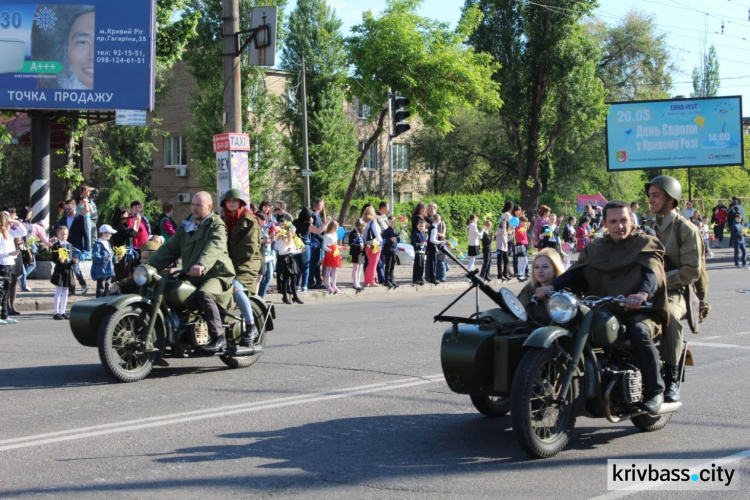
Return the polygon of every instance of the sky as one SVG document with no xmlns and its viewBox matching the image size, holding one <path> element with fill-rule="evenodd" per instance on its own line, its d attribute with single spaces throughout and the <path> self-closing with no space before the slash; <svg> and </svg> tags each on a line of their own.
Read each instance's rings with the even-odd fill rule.
<svg viewBox="0 0 750 500">
<path fill-rule="evenodd" d="M 719 96 L 742 95 L 745 106 L 749 111 L 742 114 L 750 116 L 750 22 L 750 0 L 599 0 L 600 7 L 593 12 L 596 18 L 610 25 L 618 24 L 628 11 L 636 9 L 653 17 L 658 31 L 667 35 L 667 42 L 680 73 L 673 75 L 674 88 L 671 95 L 689 96 L 692 91 L 692 70 L 701 63 L 702 55 L 712 43 L 716 48 L 720 66 L 721 85 Z M 336 14 L 344 23 L 344 33 L 348 35 L 350 27 L 360 22 L 363 10 L 381 11 L 385 6 L 385 0 L 328 0 L 329 5 L 336 10 Z M 459 19 L 464 0 L 424 0 L 420 11 L 421 15 L 450 23 L 453 28 Z M 554 0 L 531 0 L 537 3 L 554 3 Z"/>
</svg>

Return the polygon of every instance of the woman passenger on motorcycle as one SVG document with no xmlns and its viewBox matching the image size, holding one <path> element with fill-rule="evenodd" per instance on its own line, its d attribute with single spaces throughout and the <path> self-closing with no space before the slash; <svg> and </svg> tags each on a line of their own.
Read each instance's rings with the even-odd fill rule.
<svg viewBox="0 0 750 500">
<path fill-rule="evenodd" d="M 546 307 L 546 302 L 533 303 L 531 299 L 534 295 L 537 288 L 549 285 L 555 278 L 564 272 L 564 265 L 558 253 L 552 248 L 544 248 L 537 253 L 532 262 L 532 270 L 530 279 L 518 295 L 519 300 L 524 306 L 529 317 L 538 323 L 549 324 L 549 318 Z"/>
<path fill-rule="evenodd" d="M 225 192 L 220 203 L 223 210 L 222 218 L 227 228 L 228 253 L 236 272 L 236 277 L 233 283 L 233 297 L 239 307 L 246 322 L 246 330 L 241 343 L 249 345 L 254 340 L 258 333 L 253 317 L 250 301 L 245 293 L 245 289 L 255 291 L 259 272 L 263 263 L 263 257 L 261 253 L 261 230 L 259 222 L 249 210 L 241 192 L 237 189 L 231 189 Z"/>
</svg>

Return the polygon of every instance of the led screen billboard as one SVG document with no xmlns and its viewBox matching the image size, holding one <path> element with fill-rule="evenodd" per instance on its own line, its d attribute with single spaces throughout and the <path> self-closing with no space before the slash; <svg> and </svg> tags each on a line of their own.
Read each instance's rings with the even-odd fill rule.
<svg viewBox="0 0 750 500">
<path fill-rule="evenodd" d="M 56 3 L 45 4 L 20 0 L 11 0 L 0 5 L 0 108 L 19 109 L 153 110 L 155 34 L 155 0 L 90 0 L 85 3 L 72 3 L 61 0 Z"/>
<path fill-rule="evenodd" d="M 740 165 L 743 161 L 742 107 L 740 96 L 610 103 L 606 129 L 607 153 L 607 169 L 611 171 L 644 169 L 653 169 Z"/>
</svg>

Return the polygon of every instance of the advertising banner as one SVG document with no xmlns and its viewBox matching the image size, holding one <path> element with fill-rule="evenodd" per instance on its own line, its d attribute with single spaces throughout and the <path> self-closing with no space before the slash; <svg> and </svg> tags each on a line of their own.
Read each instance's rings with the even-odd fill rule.
<svg viewBox="0 0 750 500">
<path fill-rule="evenodd" d="M 49 4 L 19 0 L 11 0 L 0 5 L 0 109 L 153 110 L 154 93 L 155 21 L 155 0 L 131 0 L 120 2 L 108 0 L 88 0 L 84 3 L 71 3 L 64 0 Z"/>
<path fill-rule="evenodd" d="M 220 201 L 225 192 L 231 189 L 239 189 L 249 204 L 249 157 L 250 143 L 248 134 L 231 133 L 216 135 L 213 138 L 214 150 L 216 154 L 217 182 L 217 196 Z"/>
<path fill-rule="evenodd" d="M 576 198 L 576 210 L 578 213 L 582 213 L 585 206 L 590 205 L 594 207 L 598 206 L 603 207 L 607 204 L 607 200 L 599 193 L 596 195 L 578 195 Z"/>
<path fill-rule="evenodd" d="M 608 171 L 739 165 L 743 163 L 742 105 L 740 96 L 611 103 L 606 128 L 607 152 L 607 167 Z"/>
</svg>

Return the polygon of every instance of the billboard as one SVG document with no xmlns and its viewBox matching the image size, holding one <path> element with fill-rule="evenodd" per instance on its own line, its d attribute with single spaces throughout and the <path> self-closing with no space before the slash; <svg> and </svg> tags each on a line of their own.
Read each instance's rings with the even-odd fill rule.
<svg viewBox="0 0 750 500">
<path fill-rule="evenodd" d="M 743 163 L 742 105 L 740 96 L 611 103 L 606 126 L 607 170 L 612 171 L 660 168 L 658 169 L 739 165 Z"/>
<path fill-rule="evenodd" d="M 64 0 L 49 4 L 20 0 L 10 0 L 0 4 L 0 108 L 15 109 L 153 110 L 154 92 L 155 22 L 155 0 L 132 0 L 117 2 L 109 0 L 88 0 L 84 3 L 74 3 Z"/>
</svg>

